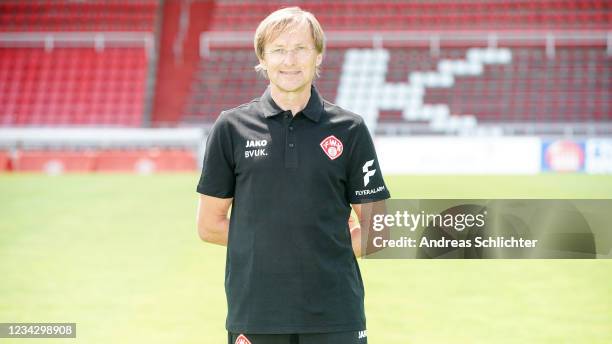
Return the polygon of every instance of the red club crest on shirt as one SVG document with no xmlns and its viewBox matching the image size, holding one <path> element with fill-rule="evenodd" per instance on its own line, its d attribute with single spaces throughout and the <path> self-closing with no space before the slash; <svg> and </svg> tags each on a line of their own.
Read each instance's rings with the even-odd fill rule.
<svg viewBox="0 0 612 344">
<path fill-rule="evenodd" d="M 321 141 L 320 145 L 324 152 L 331 160 L 335 160 L 337 158 L 342 154 L 343 150 L 343 145 L 341 141 L 334 136 L 330 135 Z"/>
<path fill-rule="evenodd" d="M 251 342 L 242 334 L 240 334 L 237 338 L 235 342 L 235 344 L 251 344 Z"/>
</svg>

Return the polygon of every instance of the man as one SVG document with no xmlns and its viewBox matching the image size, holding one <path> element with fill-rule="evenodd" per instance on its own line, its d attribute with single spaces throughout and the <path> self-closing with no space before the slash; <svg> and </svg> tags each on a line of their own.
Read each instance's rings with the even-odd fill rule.
<svg viewBox="0 0 612 344">
<path fill-rule="evenodd" d="M 221 113 L 208 137 L 202 173 L 197 189 L 200 195 L 198 214 L 198 232 L 203 241 L 228 246 L 225 281 L 228 306 L 227 325 L 229 344 L 367 344 L 363 300 L 363 285 L 356 257 L 361 255 L 361 228 L 350 218 L 351 206 L 360 219 L 363 203 L 377 204 L 390 197 L 382 177 L 371 138 L 362 118 L 322 99 L 312 84 L 323 58 L 325 42 L 321 26 L 311 13 L 292 7 L 276 11 L 261 22 L 255 33 L 255 51 L 260 63 L 255 69 L 269 79 L 269 86 L 260 98 Z M 226 216 L 231 204 L 232 208 L 229 221 Z"/>
</svg>

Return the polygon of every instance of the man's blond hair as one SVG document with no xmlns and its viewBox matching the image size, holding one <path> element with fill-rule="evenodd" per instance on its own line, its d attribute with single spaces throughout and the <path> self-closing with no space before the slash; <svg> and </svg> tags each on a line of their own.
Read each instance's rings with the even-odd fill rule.
<svg viewBox="0 0 612 344">
<path fill-rule="evenodd" d="M 264 19 L 257 27 L 254 38 L 254 47 L 258 60 L 264 60 L 265 48 L 266 43 L 274 40 L 282 33 L 289 29 L 299 26 L 304 23 L 308 23 L 314 43 L 314 47 L 318 54 L 323 54 L 325 49 L 325 38 L 323 30 L 320 24 L 313 14 L 298 7 L 288 7 L 273 12 Z M 255 71 L 267 79 L 267 72 L 261 64 L 255 65 Z M 318 64 L 316 67 L 316 76 L 318 77 L 320 73 Z"/>
</svg>

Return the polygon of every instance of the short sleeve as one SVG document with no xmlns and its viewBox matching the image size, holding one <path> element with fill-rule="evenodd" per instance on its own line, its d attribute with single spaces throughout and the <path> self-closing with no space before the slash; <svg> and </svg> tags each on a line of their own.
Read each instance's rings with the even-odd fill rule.
<svg viewBox="0 0 612 344">
<path fill-rule="evenodd" d="M 207 138 L 202 170 L 197 189 L 198 193 L 220 198 L 229 198 L 234 196 L 235 180 L 233 149 L 232 139 L 229 125 L 223 113 L 221 114 L 213 126 L 211 131 Z"/>
<path fill-rule="evenodd" d="M 378 160 L 373 141 L 367 127 L 362 120 L 355 129 L 355 135 L 351 147 L 348 168 L 348 193 L 349 191 L 348 199 L 350 203 L 355 204 L 373 202 L 389 198 L 390 194 L 385 184 Z"/>
</svg>

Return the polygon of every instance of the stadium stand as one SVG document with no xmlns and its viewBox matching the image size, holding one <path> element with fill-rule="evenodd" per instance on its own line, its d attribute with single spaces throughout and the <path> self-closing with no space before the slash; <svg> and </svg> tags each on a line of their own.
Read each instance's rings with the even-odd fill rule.
<svg viewBox="0 0 612 344">
<path fill-rule="evenodd" d="M 554 122 L 609 121 L 612 98 L 609 91 L 612 74 L 612 65 L 604 47 L 558 47 L 554 58 L 548 58 L 543 47 L 513 47 L 507 49 L 512 57 L 510 62 L 484 65 L 478 75 L 460 75 L 453 78 L 452 86 L 432 85 L 423 90 L 423 104 L 447 104 L 452 114 L 473 114 L 481 122 Z M 220 49 L 211 51 L 210 57 L 202 59 L 200 69 L 193 83 L 193 91 L 185 116 L 186 121 L 211 121 L 223 110 L 248 101 L 259 94 L 266 83 L 255 75 L 253 68 L 256 62 L 251 49 Z M 386 84 L 407 84 L 413 74 L 438 70 L 440 61 L 461 61 L 465 59 L 469 49 L 455 47 L 441 50 L 438 56 L 432 56 L 428 48 L 394 48 L 382 49 L 388 54 L 389 60 L 356 64 L 358 68 L 350 69 L 345 58 L 346 49 L 329 49 L 326 54 L 321 78 L 316 82 L 323 94 L 330 100 L 350 107 L 350 102 L 356 99 L 342 100 L 337 97 L 341 76 L 351 79 L 348 87 L 356 87 L 355 77 L 371 88 L 376 84 L 367 77 L 373 77 L 379 70 Z M 379 121 L 403 121 L 401 108 L 392 109 L 380 103 Z M 377 98 L 372 90 L 368 98 Z M 405 119 L 411 119 L 410 114 L 404 114 Z"/>
<path fill-rule="evenodd" d="M 152 32 L 154 28 L 158 5 L 158 0 L 94 0 L 80 1 L 58 0 L 1 0 L 0 5 L 0 32 L 9 32 L 40 31 L 44 32 L 57 31 L 135 31 Z"/>
<path fill-rule="evenodd" d="M 71 126 L 94 125 L 139 127 L 141 125 L 144 102 L 145 84 L 148 64 L 144 48 L 107 48 L 103 50 L 80 48 L 56 48 L 50 51 L 40 48 L 0 48 L 0 126 Z"/>
<path fill-rule="evenodd" d="M 249 101 L 263 92 L 267 82 L 255 74 L 253 67 L 257 62 L 252 49 L 252 36 L 258 21 L 281 6 L 299 6 L 314 13 L 326 29 L 328 44 L 321 76 L 315 83 L 327 99 L 360 114 L 380 133 L 413 134 L 422 128 L 424 134 L 458 133 L 460 129 L 487 126 L 501 126 L 507 134 L 548 134 L 548 127 L 560 128 L 551 135 L 574 135 L 576 128 L 586 128 L 583 134 L 612 133 L 612 99 L 610 91 L 612 76 L 612 2 L 605 0 L 464 0 L 350 1 L 296 0 L 275 2 L 226 0 L 0 0 L 0 129 L 78 127 L 127 129 L 135 131 L 141 127 L 189 127 L 206 131 L 221 111 Z M 108 147 L 106 141 L 89 145 L 87 137 L 79 137 L 77 146 L 21 145 L 20 138 L 0 147 L 0 169 L 58 171 L 116 171 L 187 170 L 194 167 L 193 147 L 157 141 L 148 145 L 126 141 Z M 160 152 L 148 151 L 149 147 L 165 147 Z"/>
<path fill-rule="evenodd" d="M 429 30 L 444 29 L 455 30 L 460 29 L 483 30 L 512 29 L 595 29 L 608 28 L 612 19 L 612 3 L 608 0 L 548 0 L 536 1 L 524 0 L 510 1 L 488 0 L 428 0 L 406 1 L 335 1 L 312 0 L 308 1 L 286 1 L 282 5 L 296 5 L 313 12 L 327 30 L 359 30 L 376 28 L 376 30 Z M 268 14 L 279 7 L 279 3 L 255 1 L 222 0 L 217 2 L 216 14 L 212 26 L 213 30 L 254 30 L 258 22 Z"/>
<path fill-rule="evenodd" d="M 424 122 L 448 122 L 435 127 L 436 131 L 485 124 L 521 125 L 535 127 L 541 124 L 609 123 L 612 119 L 611 110 L 610 83 L 612 71 L 612 3 L 604 0 L 553 0 L 531 1 L 467 0 L 401 1 L 328 1 L 282 1 L 285 6 L 300 6 L 315 13 L 326 30 L 329 39 L 321 77 L 315 84 L 329 100 L 370 118 L 369 125 L 418 124 Z M 257 62 L 251 48 L 252 33 L 260 20 L 272 11 L 278 8 L 280 4 L 255 1 L 217 0 L 210 32 L 203 33 L 200 67 L 192 82 L 190 97 L 185 107 L 183 121 L 190 123 L 212 122 L 222 110 L 248 101 L 260 94 L 267 83 L 253 74 L 253 67 Z M 368 55 L 374 49 L 385 57 L 352 61 L 348 56 L 349 52 Z M 503 56 L 500 61 L 479 61 L 478 49 L 484 49 L 483 55 Z"/>
<path fill-rule="evenodd" d="M 160 151 L 134 147 L 131 143 L 123 144 L 123 150 L 108 149 L 109 145 L 114 146 L 112 137 L 108 131 L 87 133 L 82 127 L 109 127 L 138 128 L 144 125 L 143 120 L 148 75 L 152 66 L 153 36 L 157 22 L 159 1 L 155 0 L 136 0 L 132 1 L 104 0 L 74 1 L 64 0 L 0 1 L 0 127 L 16 129 L 4 134 L 3 150 L 0 154 L 0 169 L 57 174 L 68 172 L 125 171 L 144 173 L 160 171 L 193 170 L 196 165 L 192 150 L 170 149 Z M 83 134 L 78 141 L 68 139 L 77 132 L 68 132 L 59 128 L 74 127 Z M 37 128 L 22 138 L 18 127 Z M 56 135 L 38 128 L 56 128 Z M 6 138 L 17 134 L 17 139 Z"/>
<path fill-rule="evenodd" d="M 110 126 L 139 127 L 143 125 L 147 88 L 147 77 L 151 67 L 152 36 L 155 30 L 159 2 L 155 0 L 110 1 L 96 0 L 81 1 L 59 0 L 8 0 L 0 2 L 0 126 Z"/>
<path fill-rule="evenodd" d="M 554 59 L 547 58 L 543 48 L 512 48 L 512 63 L 486 66 L 481 78 L 468 76 L 457 78 L 453 88 L 430 88 L 425 95 L 425 103 L 447 103 L 454 113 L 467 113 L 476 114 L 480 122 L 495 121 L 510 122 L 514 121 L 533 122 L 574 122 L 611 120 L 610 115 L 612 98 L 610 94 L 612 71 L 611 57 L 601 48 L 558 48 Z M 441 58 L 459 58 L 464 52 L 458 49 L 441 50 Z M 394 74 L 401 73 L 401 67 Z"/>
</svg>

